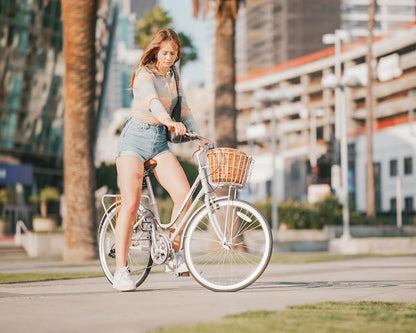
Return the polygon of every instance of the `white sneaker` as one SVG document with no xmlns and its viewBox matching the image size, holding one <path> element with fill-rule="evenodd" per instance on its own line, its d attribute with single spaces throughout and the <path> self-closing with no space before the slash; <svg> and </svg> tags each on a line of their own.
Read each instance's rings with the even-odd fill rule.
<svg viewBox="0 0 416 333">
<path fill-rule="evenodd" d="M 181 275 L 184 273 L 188 273 L 190 271 L 189 270 L 183 257 L 180 253 L 175 253 L 175 258 L 171 258 L 166 262 L 165 267 L 165 272 L 174 272 Z"/>
<path fill-rule="evenodd" d="M 119 291 L 131 291 L 136 289 L 136 286 L 130 274 L 130 270 L 128 267 L 124 267 L 116 271 L 114 275 L 113 288 L 118 290 Z"/>
</svg>

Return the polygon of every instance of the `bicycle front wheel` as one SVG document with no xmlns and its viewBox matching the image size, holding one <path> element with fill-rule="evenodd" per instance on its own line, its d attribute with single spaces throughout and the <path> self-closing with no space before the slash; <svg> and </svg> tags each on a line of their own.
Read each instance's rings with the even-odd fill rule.
<svg viewBox="0 0 416 333">
<path fill-rule="evenodd" d="M 220 199 L 212 204 L 212 214 L 218 222 L 222 233 L 221 237 L 214 231 L 210 219 L 208 208 L 204 207 L 191 221 L 185 235 L 184 248 L 186 262 L 193 277 L 203 286 L 214 291 L 238 291 L 248 286 L 258 279 L 268 265 L 272 251 L 272 236 L 268 222 L 260 211 L 249 203 L 239 200 L 232 200 Z"/>
<path fill-rule="evenodd" d="M 116 266 L 115 253 L 115 229 L 117 216 L 116 212 L 117 208 L 116 204 L 113 204 L 104 215 L 99 226 L 98 236 L 99 258 L 102 269 L 106 277 L 112 285 L 114 276 Z M 153 263 L 150 250 L 151 244 L 151 240 L 150 231 L 142 231 L 139 226 L 133 233 L 126 264 L 130 269 L 137 287 L 143 283 L 150 271 Z M 138 216 L 140 219 L 140 209 L 138 212 Z"/>
</svg>

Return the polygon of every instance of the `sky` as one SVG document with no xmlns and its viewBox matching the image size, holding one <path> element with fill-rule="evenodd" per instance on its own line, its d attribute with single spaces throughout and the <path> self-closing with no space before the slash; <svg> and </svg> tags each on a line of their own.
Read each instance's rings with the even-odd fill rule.
<svg viewBox="0 0 416 333">
<path fill-rule="evenodd" d="M 182 82 L 204 82 L 205 78 L 205 61 L 207 49 L 207 44 L 209 24 L 201 18 L 197 19 L 193 18 L 193 9 L 192 0 L 159 0 L 159 3 L 162 8 L 168 12 L 168 14 L 172 19 L 172 28 L 177 32 L 182 32 L 192 39 L 193 45 L 197 48 L 198 56 L 198 60 L 195 61 L 184 66 L 181 73 Z"/>
</svg>

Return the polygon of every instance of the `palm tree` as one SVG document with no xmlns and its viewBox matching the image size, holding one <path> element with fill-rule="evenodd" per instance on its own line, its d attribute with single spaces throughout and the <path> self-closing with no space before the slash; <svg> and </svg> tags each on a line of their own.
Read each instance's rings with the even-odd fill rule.
<svg viewBox="0 0 416 333">
<path fill-rule="evenodd" d="M 95 176 L 93 158 L 93 144 L 95 127 L 94 123 L 95 119 L 94 101 L 95 93 L 95 50 L 94 46 L 95 36 L 96 12 L 97 7 L 96 1 L 86 0 L 62 0 L 62 16 L 64 36 L 64 45 L 66 69 L 65 78 L 64 148 L 64 188 L 67 212 L 66 217 L 64 261 L 81 261 L 96 258 L 96 214 L 94 193 L 95 187 Z"/>
<path fill-rule="evenodd" d="M 237 11 L 239 3 L 244 0 L 215 0 L 216 33 L 215 54 L 215 105 L 215 125 L 216 133 L 215 140 L 219 146 L 228 147 L 236 147 L 236 108 L 235 85 L 235 58 L 234 54 L 235 48 L 235 22 L 237 18 Z M 206 14 L 209 9 L 210 0 L 193 0 L 194 12 L 196 18 L 200 12 Z"/>
<path fill-rule="evenodd" d="M 159 5 L 156 5 L 151 12 L 147 12 L 143 18 L 138 19 L 136 23 L 137 35 L 137 41 L 138 45 L 141 49 L 145 49 L 150 42 L 156 32 L 161 29 L 165 28 L 169 28 L 172 20 L 167 11 L 163 10 Z M 182 53 L 180 61 L 180 67 L 183 67 L 186 63 L 194 61 L 198 59 L 196 49 L 193 44 L 191 38 L 182 32 L 178 32 L 178 36 L 181 42 L 182 46 Z"/>
<path fill-rule="evenodd" d="M 153 37 L 157 31 L 163 28 L 168 28 L 171 22 L 172 22 L 172 18 L 167 15 L 169 14 L 158 5 L 154 5 L 153 11 L 147 11 L 144 16 L 136 21 L 137 37 L 138 46 L 143 50 L 148 45 Z"/>
<path fill-rule="evenodd" d="M 192 42 L 191 38 L 185 34 L 179 31 L 178 36 L 181 42 L 182 49 L 182 53 L 180 61 L 180 67 L 184 66 L 188 63 L 194 61 L 198 59 L 198 55 L 195 47 Z"/>
<path fill-rule="evenodd" d="M 215 92 L 214 103 L 215 113 L 214 117 L 215 133 L 215 140 L 219 147 L 229 147 L 234 148 L 237 146 L 236 125 L 235 66 L 235 22 L 237 18 L 237 12 L 239 3 L 245 0 L 215 0 L 215 7 L 216 29 L 215 54 L 215 65 L 214 78 Z M 210 0 L 193 0 L 194 15 L 196 18 L 201 11 L 205 15 L 209 10 Z M 217 189 L 219 195 L 227 195 L 227 189 Z M 244 240 L 241 235 L 236 243 L 243 244 Z M 244 247 L 235 249 L 243 250 Z"/>
</svg>

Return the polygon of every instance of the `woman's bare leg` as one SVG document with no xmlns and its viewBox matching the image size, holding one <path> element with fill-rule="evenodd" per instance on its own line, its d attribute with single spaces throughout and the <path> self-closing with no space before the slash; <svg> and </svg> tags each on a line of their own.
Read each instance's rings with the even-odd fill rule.
<svg viewBox="0 0 416 333">
<path fill-rule="evenodd" d="M 155 159 L 158 163 L 155 169 L 155 175 L 159 183 L 166 189 L 173 201 L 172 219 L 176 216 L 180 208 L 190 189 L 189 183 L 184 172 L 182 167 L 173 153 L 169 152 L 167 153 L 163 153 L 155 157 Z M 180 234 L 175 240 L 173 244 L 173 248 L 175 252 L 179 251 L 181 236 Z M 189 204 L 188 204 L 178 221 L 179 223 L 189 206 Z"/>
<path fill-rule="evenodd" d="M 116 225 L 115 232 L 116 269 L 126 266 L 127 258 L 132 235 L 133 228 L 132 228 L 135 222 L 137 210 L 139 208 L 142 189 L 142 184 L 144 168 L 144 164 L 138 158 L 131 156 L 119 156 L 116 161 L 118 180 L 121 196 L 121 206 Z"/>
</svg>

